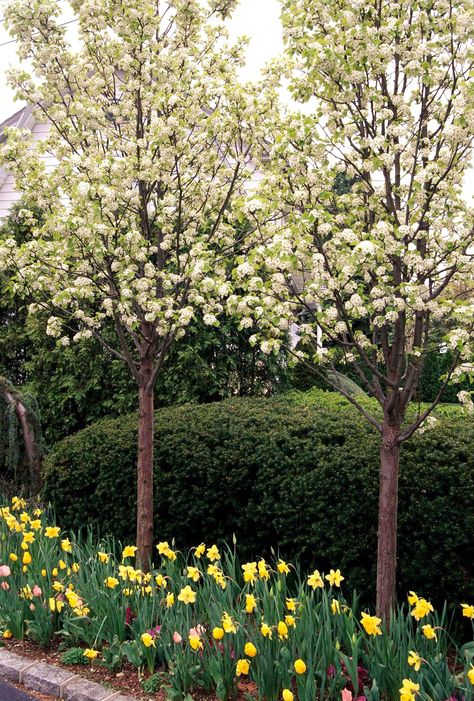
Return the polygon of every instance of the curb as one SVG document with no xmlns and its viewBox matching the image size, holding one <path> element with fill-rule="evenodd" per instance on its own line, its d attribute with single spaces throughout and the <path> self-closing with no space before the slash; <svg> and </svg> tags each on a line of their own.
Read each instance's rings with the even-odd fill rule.
<svg viewBox="0 0 474 701">
<path fill-rule="evenodd" d="M 33 662 L 29 659 L 0 648 L 0 674 L 6 681 L 23 684 L 26 688 L 52 696 L 64 701 L 137 701 L 135 697 L 123 695 L 121 692 L 113 691 L 97 683 L 90 681 L 57 666 L 41 662 Z"/>
</svg>

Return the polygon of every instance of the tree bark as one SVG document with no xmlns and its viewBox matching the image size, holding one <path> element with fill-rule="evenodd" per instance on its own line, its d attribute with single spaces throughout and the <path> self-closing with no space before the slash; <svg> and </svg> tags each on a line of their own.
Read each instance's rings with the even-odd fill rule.
<svg viewBox="0 0 474 701">
<path fill-rule="evenodd" d="M 145 572 L 149 571 L 152 559 L 153 533 L 153 452 L 154 430 L 154 394 L 151 379 L 153 368 L 152 357 L 147 357 L 141 363 L 140 368 L 141 382 L 139 388 L 139 414 L 138 437 L 137 488 L 137 527 L 136 542 L 138 550 L 138 559 L 139 565 Z"/>
<path fill-rule="evenodd" d="M 395 602 L 396 590 L 397 546 L 398 479 L 399 471 L 400 444 L 399 440 L 400 426 L 385 419 L 382 429 L 382 440 L 380 452 L 379 512 L 378 519 L 378 545 L 377 568 L 376 603 L 377 614 L 389 625 L 390 615 Z"/>
<path fill-rule="evenodd" d="M 31 493 L 37 495 L 41 488 L 41 454 L 35 433 L 34 427 L 28 416 L 28 412 L 17 391 L 4 379 L 0 377 L 0 390 L 6 400 L 13 408 L 19 422 L 23 439 L 25 457 L 28 467 L 30 481 Z"/>
</svg>

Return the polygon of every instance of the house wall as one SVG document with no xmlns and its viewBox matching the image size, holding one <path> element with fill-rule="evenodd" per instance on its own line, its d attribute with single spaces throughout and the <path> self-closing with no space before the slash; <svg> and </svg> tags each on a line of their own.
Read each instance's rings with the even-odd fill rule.
<svg viewBox="0 0 474 701">
<path fill-rule="evenodd" d="M 10 174 L 0 169 L 0 219 L 4 218 L 8 213 L 12 205 L 21 198 L 21 193 L 16 189 L 14 177 Z M 50 128 L 48 124 L 36 123 L 27 114 L 23 114 L 14 126 L 21 128 L 29 128 L 32 133 L 33 141 L 36 142 L 46 138 Z M 54 159 L 48 155 L 42 156 L 46 162 L 47 169 L 54 168 Z"/>
</svg>

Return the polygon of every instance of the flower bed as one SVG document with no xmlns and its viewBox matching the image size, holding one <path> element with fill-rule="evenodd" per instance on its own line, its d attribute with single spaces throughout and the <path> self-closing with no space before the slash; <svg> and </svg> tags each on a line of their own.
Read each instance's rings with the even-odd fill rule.
<svg viewBox="0 0 474 701">
<path fill-rule="evenodd" d="M 107 538 L 97 543 L 89 533 L 83 537 L 65 536 L 40 508 L 27 513 L 23 500 L 15 498 L 0 510 L 0 624 L 4 638 L 28 639 L 45 646 L 58 636 L 68 648 L 79 647 L 78 661 L 101 663 L 117 672 L 125 662 L 149 671 L 148 688 L 165 683 L 167 698 L 177 701 L 196 690 L 224 701 L 236 698 L 241 680 L 249 681 L 253 696 L 270 701 L 365 698 L 369 701 L 381 699 L 408 701 L 419 699 L 472 701 L 474 688 L 474 641 L 456 648 L 446 627 L 447 611 L 436 612 L 428 600 L 410 591 L 407 606 L 400 606 L 387 631 L 377 617 L 359 609 L 355 593 L 349 599 L 343 576 L 337 568 L 324 575 L 317 570 L 306 576 L 280 558 L 269 564 L 262 559 L 241 564 L 234 548 L 200 545 L 182 554 L 165 541 L 157 544 L 158 567 L 146 574 L 134 566 L 136 549 Z M 460 621 L 474 621 L 474 606 L 462 603 Z"/>
</svg>

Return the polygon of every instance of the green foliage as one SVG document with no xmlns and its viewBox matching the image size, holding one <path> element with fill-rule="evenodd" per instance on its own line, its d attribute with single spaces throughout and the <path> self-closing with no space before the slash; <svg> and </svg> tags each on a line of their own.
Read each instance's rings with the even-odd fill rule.
<svg viewBox="0 0 474 701">
<path fill-rule="evenodd" d="M 306 404 L 294 396 L 269 399 L 235 399 L 209 405 L 168 408 L 157 412 L 155 426 L 155 536 L 161 540 L 175 538 L 179 548 L 205 541 L 230 540 L 235 533 L 242 555 L 266 554 L 275 547 L 304 564 L 324 568 L 339 566 L 352 586 L 371 597 L 375 570 L 379 449 L 379 436 L 349 404 L 337 394 L 314 391 Z M 412 589 L 436 593 L 439 599 L 462 600 L 474 597 L 474 424 L 472 419 L 451 413 L 434 427 L 416 435 L 402 447 L 400 487 L 399 548 L 399 590 Z M 116 420 L 103 420 L 58 444 L 46 460 L 44 497 L 51 501 L 64 527 L 88 525 L 127 540 L 134 537 L 137 417 L 133 414 Z"/>
<path fill-rule="evenodd" d="M 142 681 L 141 684 L 144 692 L 150 694 L 155 693 L 159 691 L 163 683 L 165 674 L 164 676 L 162 673 L 155 673 Z"/>
<path fill-rule="evenodd" d="M 84 655 L 84 648 L 78 647 L 72 647 L 63 652 L 60 659 L 63 664 L 70 665 L 88 665 L 88 659 Z"/>
</svg>

